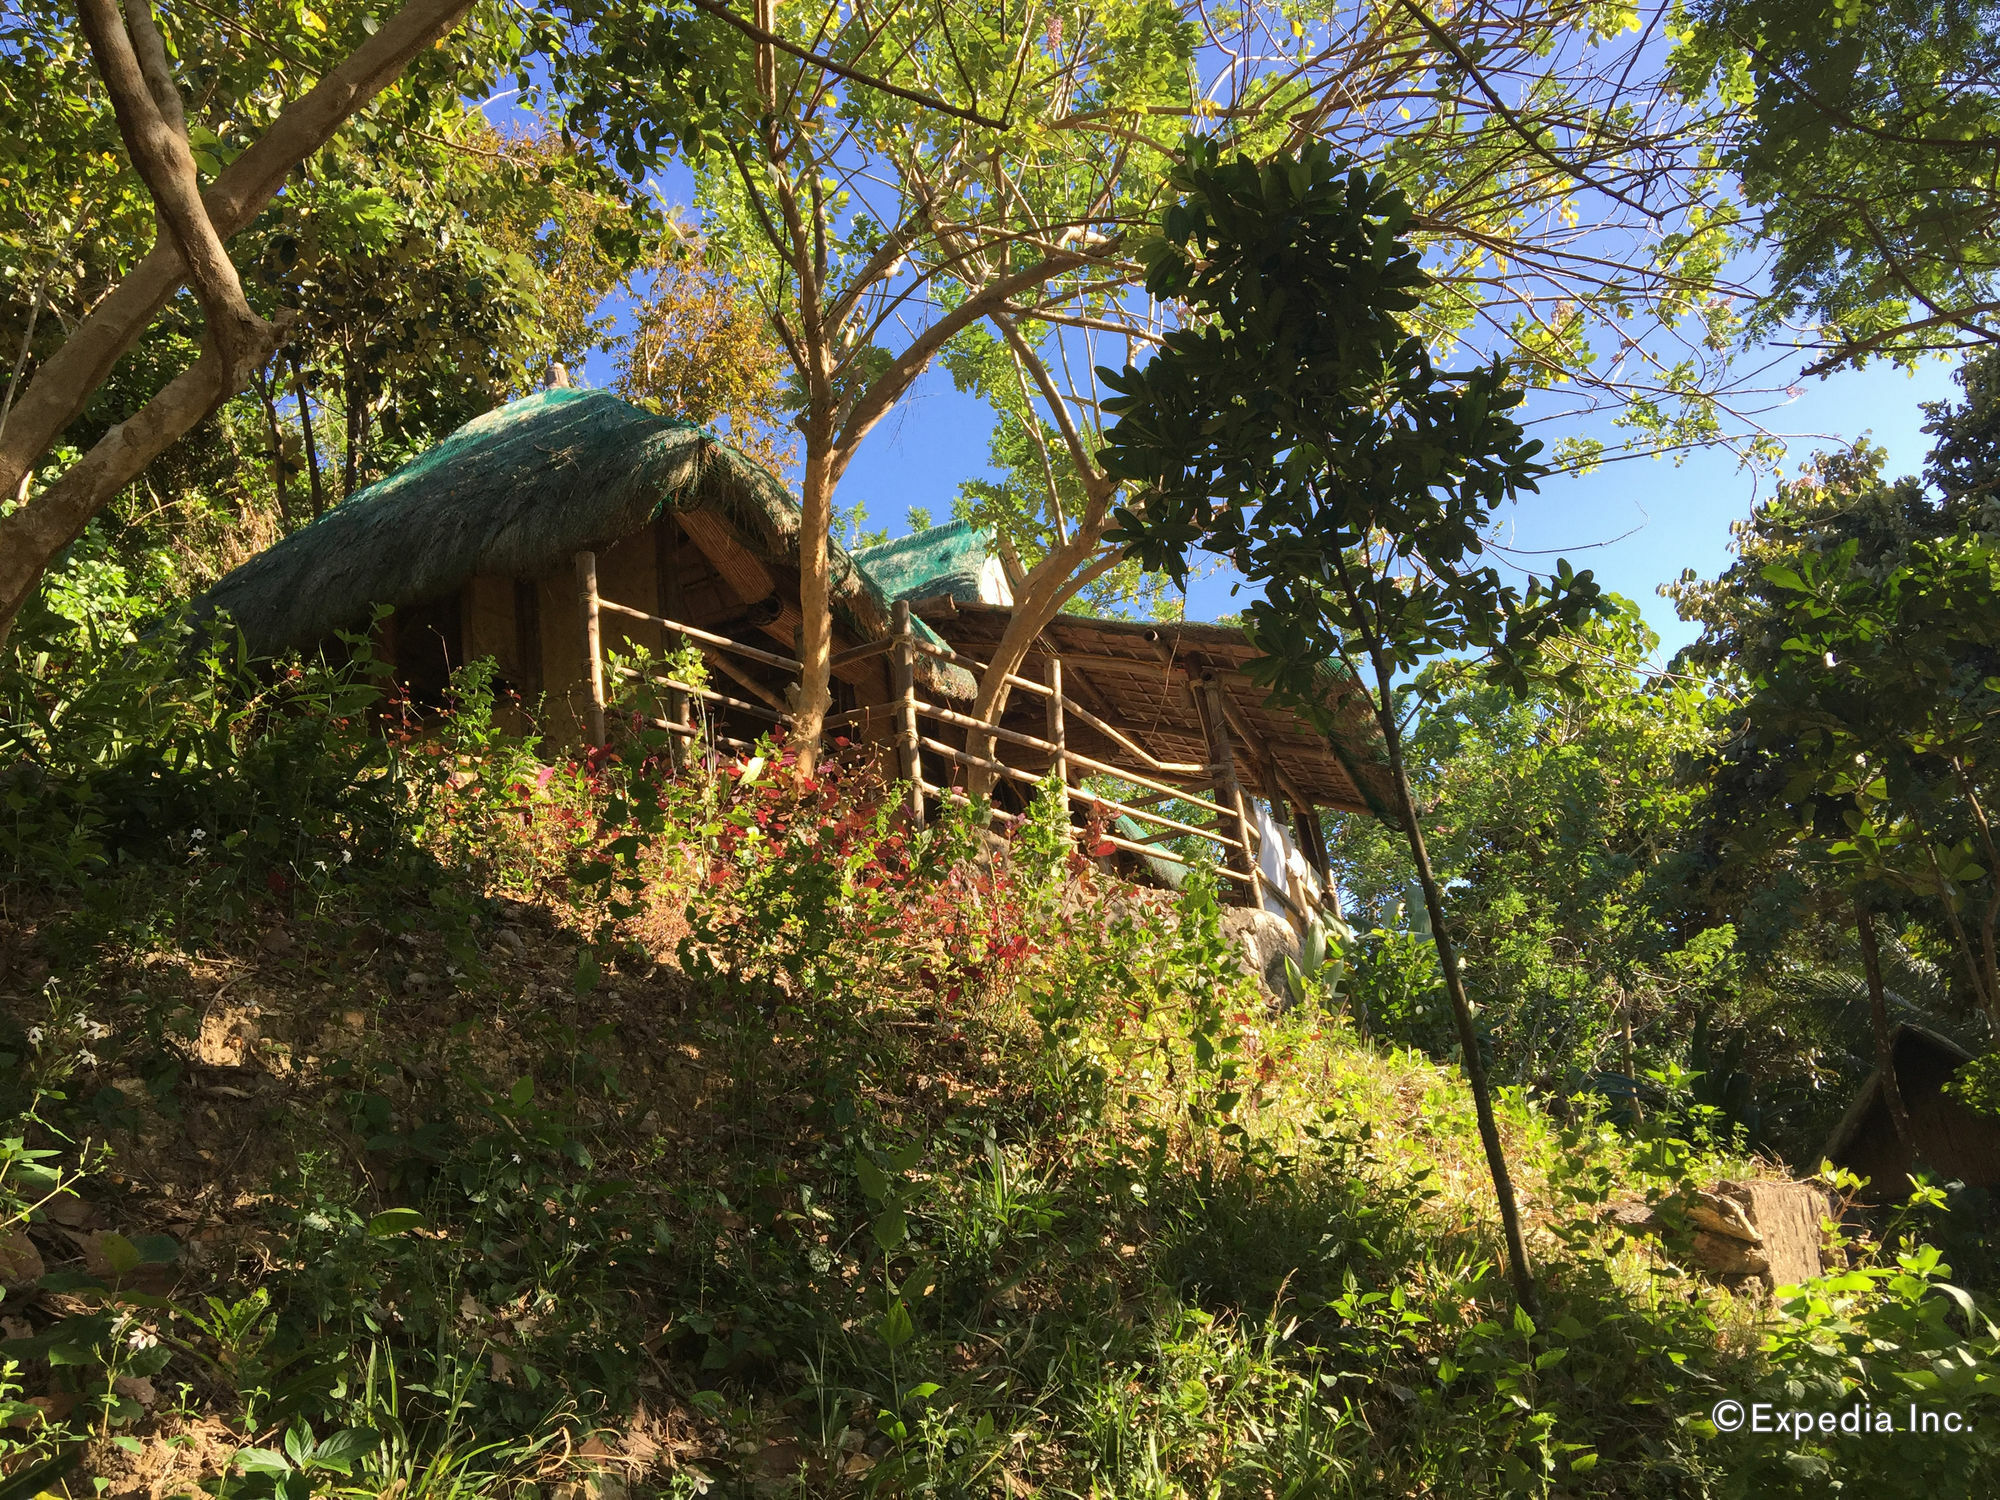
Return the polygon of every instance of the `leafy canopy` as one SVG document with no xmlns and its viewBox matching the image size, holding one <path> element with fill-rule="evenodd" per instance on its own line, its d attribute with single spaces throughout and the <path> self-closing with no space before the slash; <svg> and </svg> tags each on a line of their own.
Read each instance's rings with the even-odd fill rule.
<svg viewBox="0 0 2000 1500">
<path fill-rule="evenodd" d="M 1761 214 L 1760 235 L 1774 250 L 1770 292 L 1751 324 L 1766 335 L 1806 319 L 1805 339 L 1824 353 L 1816 372 L 1882 355 L 1907 365 L 1928 351 L 1994 343 L 2000 336 L 1994 298 L 2000 266 L 1992 231 L 2000 203 L 1990 168 L 2000 137 L 2000 96 L 1994 85 L 2000 9 L 1988 0 L 1938 5 L 1925 0 L 1701 0 L 1692 7 L 1694 25 L 1676 49 L 1673 65 L 1690 94 L 1713 90 L 1735 109 L 1736 129 L 1723 154 Z"/>
<path fill-rule="evenodd" d="M 1383 681 L 1431 655 L 1474 649 L 1488 652 L 1500 677 L 1518 683 L 1536 641 L 1596 607 L 1596 584 L 1562 563 L 1553 582 L 1531 580 L 1525 593 L 1477 562 L 1491 512 L 1542 474 L 1536 442 L 1507 414 L 1521 401 L 1498 361 L 1462 375 L 1442 375 L 1404 320 L 1421 302 L 1430 278 L 1406 238 L 1411 212 L 1402 193 L 1317 145 L 1259 164 L 1191 137 L 1172 183 L 1182 195 L 1145 251 L 1151 294 L 1184 301 L 1195 315 L 1145 368 L 1098 372 L 1116 392 L 1105 467 L 1134 486 L 1140 502 L 1120 512 L 1120 538 L 1146 566 L 1184 576 L 1191 547 L 1223 551 L 1263 594 L 1246 610 L 1246 625 L 1268 656 L 1260 668 L 1271 681 L 1303 692 L 1327 660 L 1370 659 Z"/>
</svg>

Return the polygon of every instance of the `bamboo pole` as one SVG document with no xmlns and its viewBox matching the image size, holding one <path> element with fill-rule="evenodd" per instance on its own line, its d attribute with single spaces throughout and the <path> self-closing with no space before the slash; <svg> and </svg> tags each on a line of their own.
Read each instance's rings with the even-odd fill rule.
<svg viewBox="0 0 2000 1500">
<path fill-rule="evenodd" d="M 1063 669 L 1060 657 L 1050 656 L 1047 662 L 1047 684 L 1049 692 L 1045 699 L 1046 729 L 1048 738 L 1055 748 L 1053 770 L 1066 788 L 1075 784 L 1067 755 L 1065 705 L 1063 693 Z"/>
<path fill-rule="evenodd" d="M 1211 675 L 1203 674 L 1197 682 L 1197 701 L 1204 710 L 1202 717 L 1209 744 L 1210 759 L 1215 768 L 1217 801 L 1225 811 L 1233 811 L 1241 845 L 1229 857 L 1248 878 L 1253 906 L 1263 906 L 1263 883 L 1258 865 L 1254 827 L 1246 811 L 1245 800 L 1237 777 L 1233 750 L 1225 717 L 1220 701 L 1222 690 Z"/>
<path fill-rule="evenodd" d="M 601 749 L 607 740 L 606 711 L 601 634 L 600 603 L 595 553 L 587 550 L 575 553 L 575 561 L 587 658 L 590 701 L 587 725 L 592 746 Z"/>
<path fill-rule="evenodd" d="M 895 645 L 892 661 L 892 685 L 897 705 L 896 736 L 898 776 L 910 783 L 910 808 L 914 822 L 921 825 L 925 817 L 925 810 L 916 696 L 914 640 L 910 608 L 907 599 L 894 602 L 892 617 Z"/>
<path fill-rule="evenodd" d="M 661 620 L 673 620 L 680 616 L 685 606 L 680 571 L 680 529 L 674 513 L 669 508 L 655 519 L 654 528 L 655 598 Z M 671 691 L 667 701 L 667 718 L 676 726 L 692 726 L 692 699 L 678 691 Z M 661 627 L 661 647 L 663 654 L 673 654 L 687 645 L 687 638 L 664 623 Z M 679 765 L 681 745 L 678 737 L 670 742 L 675 760 Z"/>
<path fill-rule="evenodd" d="M 1100 804 L 1112 812 L 1132 817 L 1136 821 L 1154 824 L 1178 834 L 1201 838 L 1227 850 L 1238 848 L 1236 842 L 1209 829 L 1186 823 L 1082 789 L 1068 788 L 1068 797 L 1086 806 Z M 978 757 L 930 737 L 924 737 L 920 743 L 938 754 L 957 763 L 989 770 L 1000 776 L 1031 785 L 1038 783 L 1032 774 L 991 758 Z"/>
<path fill-rule="evenodd" d="M 1147 777 L 1126 767 L 1101 761 L 1077 751 L 1067 751 L 1067 759 L 1072 766 L 1107 775 L 1211 810 L 1226 818 L 1235 816 L 1227 808 L 1205 801 L 1197 794 Z M 916 707 L 925 717 L 979 731 L 998 740 L 1052 753 L 1055 746 L 1040 738 L 979 720 L 927 702 L 920 702 Z"/>
<path fill-rule="evenodd" d="M 801 663 L 796 659 L 750 646 L 731 638 L 678 621 L 664 618 L 608 600 L 599 600 L 602 609 L 667 628 L 706 644 L 794 673 L 802 670 Z"/>
</svg>

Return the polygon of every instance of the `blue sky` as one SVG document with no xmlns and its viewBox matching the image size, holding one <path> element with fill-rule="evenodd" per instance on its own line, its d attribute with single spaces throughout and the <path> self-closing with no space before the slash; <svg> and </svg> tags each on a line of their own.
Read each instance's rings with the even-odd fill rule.
<svg viewBox="0 0 2000 1500">
<path fill-rule="evenodd" d="M 1656 589 L 1688 568 L 1709 577 L 1728 564 L 1729 522 L 1741 518 L 1773 482 L 1740 469 L 1730 452 L 1715 450 L 1690 454 L 1682 461 L 1644 458 L 1611 463 L 1586 476 L 1554 478 L 1503 516 L 1507 540 L 1525 566 L 1546 568 L 1557 554 L 1594 570 L 1604 585 L 1636 600 L 1662 639 L 1662 660 L 1694 635 Z M 870 525 L 903 535 L 907 510 L 919 505 L 944 520 L 962 479 L 991 472 L 985 463 L 991 416 L 984 403 L 955 391 L 948 377 L 934 370 L 867 439 L 842 484 L 840 504 L 866 503 Z M 1918 403 L 1956 397 L 1949 366 L 1931 362 L 1913 375 L 1884 366 L 1808 382 L 1801 395 L 1763 420 L 1775 430 L 1793 436 L 1782 472 L 1788 475 L 1815 449 L 1848 442 L 1865 433 L 1888 450 L 1892 474 L 1918 470 L 1927 446 Z M 1213 574 L 1190 586 L 1189 614 L 1202 619 L 1235 609 L 1229 574 Z"/>
<path fill-rule="evenodd" d="M 1771 491 L 1774 479 L 1742 469 L 1731 452 L 1719 448 L 1672 458 L 1619 460 L 1586 475 L 1554 478 L 1501 516 L 1504 540 L 1518 565 L 1545 571 L 1559 555 L 1595 572 L 1604 586 L 1635 600 L 1661 639 L 1661 663 L 1695 635 L 1657 590 L 1689 568 L 1710 577 L 1729 563 L 1730 524 Z M 843 480 L 836 504 L 866 506 L 865 527 L 903 536 L 912 506 L 947 520 L 961 481 L 993 473 L 986 461 L 992 416 L 985 403 L 956 391 L 948 375 L 934 367 L 865 441 Z M 1781 473 L 1789 477 L 1815 449 L 1844 445 L 1865 434 L 1888 451 L 1891 475 L 1917 471 L 1927 448 L 1920 403 L 1957 397 L 1949 363 L 1932 361 L 1912 373 L 1881 365 L 1802 383 L 1799 395 L 1758 417 L 1764 427 L 1788 440 Z M 1191 582 L 1188 605 L 1191 618 L 1210 618 L 1242 607 L 1232 596 L 1234 574 L 1218 565 Z M 664 203 L 688 203 L 696 185 L 685 164 L 676 163 L 651 184 Z M 596 385 L 614 383 L 613 360 L 600 354 L 587 360 L 583 378 Z M 1773 364 L 1756 384 L 1781 383 L 1811 356 Z M 1621 437 L 1604 422 L 1578 425 L 1611 446 Z M 1533 430 L 1551 445 L 1570 431 L 1550 422 Z M 1745 359 L 1754 366 L 1768 362 L 1754 351 Z"/>
</svg>

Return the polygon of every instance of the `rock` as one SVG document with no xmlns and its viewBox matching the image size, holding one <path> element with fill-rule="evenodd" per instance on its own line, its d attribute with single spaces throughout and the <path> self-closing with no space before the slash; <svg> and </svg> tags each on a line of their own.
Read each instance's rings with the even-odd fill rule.
<svg viewBox="0 0 2000 1500">
<path fill-rule="evenodd" d="M 1706 1274 L 1733 1283 L 1756 1279 L 1770 1292 L 1823 1275 L 1821 1221 L 1832 1206 L 1825 1190 L 1811 1184 L 1781 1179 L 1739 1181 L 1722 1181 L 1678 1201 L 1670 1199 L 1656 1207 L 1640 1199 L 1626 1198 L 1609 1204 L 1606 1218 L 1628 1232 L 1667 1238 L 1669 1254 Z M 1675 1226 L 1692 1227 L 1691 1237 L 1675 1238 Z"/>
<path fill-rule="evenodd" d="M 0 1286 L 11 1290 L 26 1287 L 39 1280 L 45 1272 L 45 1266 L 38 1250 L 25 1233 L 18 1231 L 11 1231 L 0 1235 Z"/>
<path fill-rule="evenodd" d="M 520 934 L 510 928 L 503 927 L 497 930 L 494 937 L 494 944 L 516 957 L 525 955 L 526 945 Z"/>
<path fill-rule="evenodd" d="M 1288 920 L 1260 908 L 1228 908 L 1223 912 L 1221 926 L 1222 935 L 1241 949 L 1247 971 L 1258 980 L 1272 1004 L 1283 1006 L 1291 1004 L 1284 963 L 1287 957 L 1296 961 L 1301 953 L 1298 938 Z"/>
</svg>

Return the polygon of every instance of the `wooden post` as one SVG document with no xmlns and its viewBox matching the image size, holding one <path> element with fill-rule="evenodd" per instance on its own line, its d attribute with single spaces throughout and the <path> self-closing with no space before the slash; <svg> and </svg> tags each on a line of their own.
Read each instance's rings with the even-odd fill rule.
<svg viewBox="0 0 2000 1500">
<path fill-rule="evenodd" d="M 1253 906 L 1263 907 L 1263 883 L 1257 860 L 1257 839 L 1237 776 L 1234 755 L 1221 699 L 1221 688 L 1212 675 L 1205 674 L 1198 680 L 1197 699 L 1201 706 L 1218 803 L 1227 812 L 1233 812 L 1241 848 L 1228 854 L 1231 863 L 1247 878 Z"/>
<path fill-rule="evenodd" d="M 575 556 L 587 658 L 590 700 L 588 729 L 592 746 L 601 749 L 607 741 L 606 712 L 597 572 L 594 551 L 579 551 Z"/>
<path fill-rule="evenodd" d="M 1046 718 L 1046 737 L 1056 747 L 1053 769 L 1066 788 L 1075 784 L 1066 753 L 1066 730 L 1063 699 L 1064 687 L 1062 662 L 1059 657 L 1051 655 L 1047 662 L 1046 681 L 1051 693 L 1045 700 Z"/>
<path fill-rule="evenodd" d="M 914 821 L 920 825 L 926 815 L 921 773 L 920 740 L 916 707 L 915 658 L 910 607 L 908 600 L 897 600 L 893 606 L 892 620 L 896 643 L 892 658 L 892 685 L 896 698 L 896 754 L 898 775 L 910 783 L 910 807 Z"/>
<path fill-rule="evenodd" d="M 657 613 L 665 619 L 683 620 L 684 599 L 680 572 L 680 529 L 672 510 L 667 510 L 655 519 L 654 528 Z M 691 724 L 691 698 L 678 690 L 669 690 L 666 702 L 669 722 L 685 727 Z M 663 631 L 661 641 L 662 653 L 675 653 L 685 646 L 686 638 L 677 632 Z M 680 735 L 670 735 L 670 755 L 677 766 L 683 763 L 685 751 L 691 747 Z"/>
</svg>

